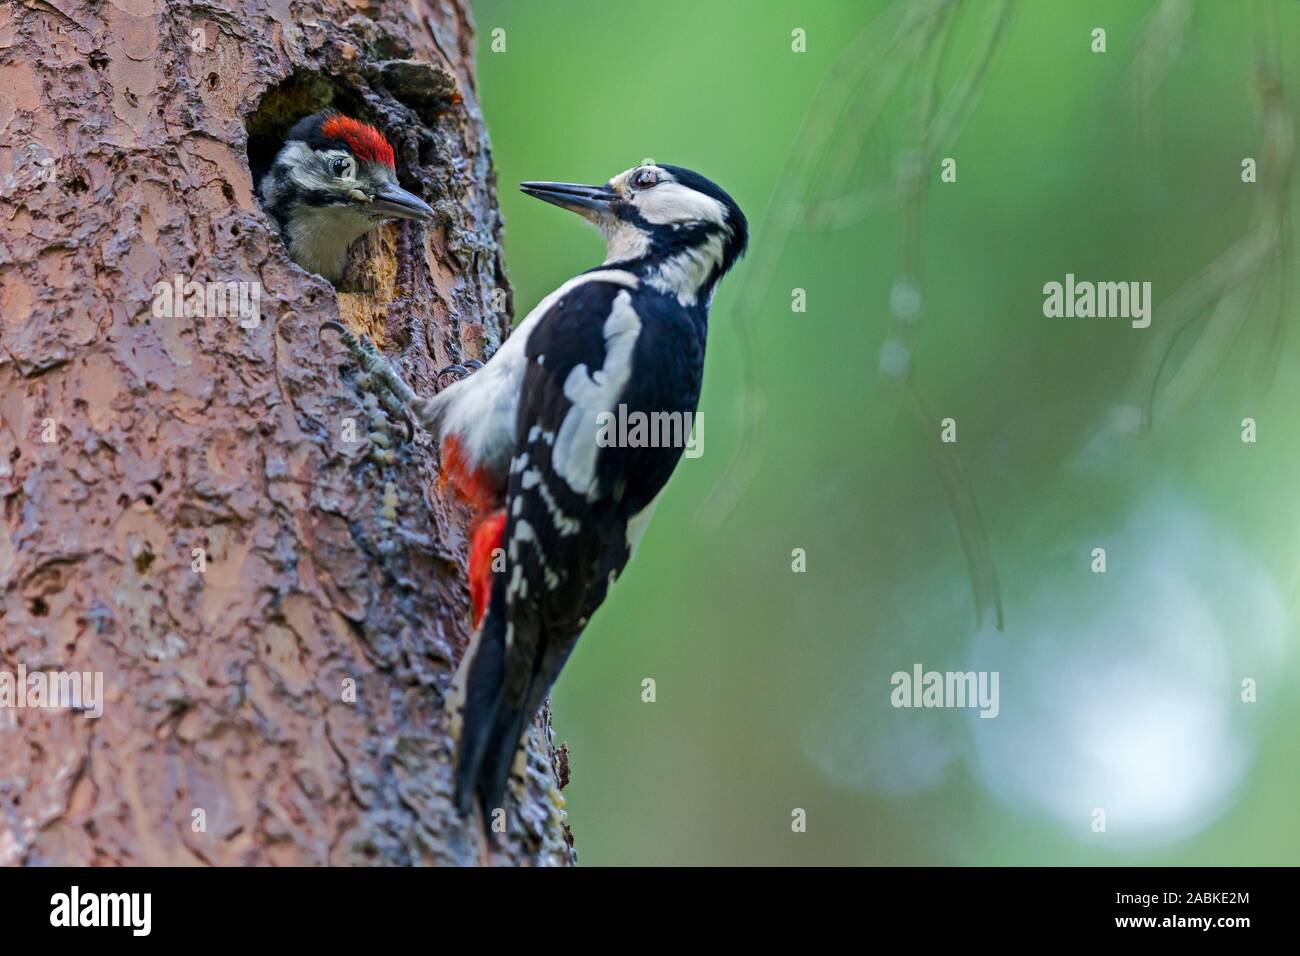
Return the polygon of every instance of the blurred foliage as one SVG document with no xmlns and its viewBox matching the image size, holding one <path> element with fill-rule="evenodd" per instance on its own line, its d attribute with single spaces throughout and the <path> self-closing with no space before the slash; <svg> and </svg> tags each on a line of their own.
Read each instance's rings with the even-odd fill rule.
<svg viewBox="0 0 1300 956">
<path fill-rule="evenodd" d="M 554 694 L 557 735 L 571 744 L 569 805 L 582 863 L 1300 864 L 1300 767 L 1294 601 L 1300 566 L 1300 502 L 1294 490 L 1300 374 L 1295 341 L 1294 152 L 1286 142 L 1299 94 L 1300 4 L 1281 0 L 1036 1 L 662 0 L 654 5 L 476 0 L 480 92 L 497 163 L 509 269 L 521 315 L 553 287 L 603 258 L 601 239 L 578 220 L 515 191 L 525 178 L 597 182 L 648 157 L 697 169 L 732 192 L 752 221 L 754 251 L 722 286 L 714 304 L 704 398 L 704 456 L 681 463 L 635 560 L 582 641 Z M 936 670 L 992 669 L 1001 672 L 1001 715 L 891 709 L 890 675 L 917 662 Z M 1149 330 L 1120 319 L 1046 319 L 1042 286 L 1070 274 L 1096 281 L 1151 281 L 1155 306 Z M 999 582 L 1006 629 L 976 626 L 981 561 Z M 982 553 L 964 551 L 963 511 L 977 504 Z M 1154 405 L 1146 430 L 1132 426 L 1144 390 L 1177 399 Z M 957 420 L 958 442 L 933 455 L 941 417 Z M 1107 575 L 1090 573 L 1092 548 L 1108 548 Z M 938 161 L 957 159 L 957 182 L 940 183 Z M 1241 182 L 1242 158 L 1259 161 L 1260 182 Z M 1240 703 L 1241 679 L 1258 681 L 1258 703 Z M 808 833 L 791 833 L 792 809 L 808 811 Z M 1241 442 L 1242 418 L 1258 421 L 1259 441 Z M 793 548 L 807 549 L 807 573 L 791 573 Z M 792 289 L 807 290 L 807 312 L 791 312 Z M 1090 829 L 1095 807 L 1107 808 L 1107 833 Z M 657 681 L 657 703 L 641 702 L 644 678 Z M 793 29 L 806 30 L 807 53 L 791 52 Z M 1107 30 L 1107 52 L 1091 52 L 1095 27 Z M 506 51 L 491 52 L 493 29 L 505 30 Z"/>
</svg>

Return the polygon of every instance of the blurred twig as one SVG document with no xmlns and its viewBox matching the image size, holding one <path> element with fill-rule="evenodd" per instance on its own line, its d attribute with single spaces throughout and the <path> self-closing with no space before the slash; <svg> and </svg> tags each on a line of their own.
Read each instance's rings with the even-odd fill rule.
<svg viewBox="0 0 1300 956">
<path fill-rule="evenodd" d="M 1003 628 L 1003 614 L 997 574 L 978 503 L 954 446 L 939 440 L 940 417 L 932 412 L 913 376 L 912 354 L 918 334 L 920 312 L 924 302 L 921 227 L 927 188 L 932 181 L 938 149 L 949 144 L 968 115 L 1009 18 L 1010 2 L 994 12 L 993 22 L 973 65 L 945 99 L 940 100 L 940 81 L 953 29 L 953 16 L 936 23 L 931 44 L 915 75 L 913 100 L 916 111 L 915 153 L 898 170 L 898 190 L 903 199 L 898 268 L 891 298 L 892 326 L 881 370 L 887 384 L 901 385 L 946 493 L 968 564 L 977 623 L 981 627 Z M 899 358 L 908 357 L 900 369 Z"/>
<path fill-rule="evenodd" d="M 895 51 L 935 9 L 947 7 L 954 0 L 920 0 L 914 3 L 897 2 L 857 37 L 833 67 L 816 94 L 787 159 L 766 218 L 759 229 L 744 283 L 729 318 L 736 324 L 743 384 L 741 395 L 741 441 L 722 478 L 696 515 L 706 530 L 717 531 L 758 474 L 766 452 L 766 437 L 762 426 L 765 410 L 761 386 L 754 371 L 751 324 L 767 303 L 775 272 L 793 228 L 805 216 L 803 204 L 811 189 L 816 163 L 824 154 L 856 89 L 876 66 L 888 77 L 906 65 L 906 56 L 896 57 Z M 860 119 L 867 126 L 874 122 L 874 115 Z"/>
<path fill-rule="evenodd" d="M 951 143 L 970 114 L 1009 20 L 1014 0 L 989 4 L 964 0 L 898 0 L 862 32 L 846 50 L 819 89 L 787 161 L 769 217 L 763 225 L 746 284 L 732 314 L 739 327 L 744 377 L 741 444 L 720 482 L 698 513 L 704 526 L 717 530 L 757 475 L 765 455 L 762 391 L 754 373 L 748 324 L 761 314 L 791 230 L 837 228 L 855 223 L 880 204 L 898 204 L 902 215 L 896 276 L 890 304 L 892 319 L 889 337 L 882 350 L 880 369 L 885 383 L 901 390 L 925 437 L 948 498 L 969 563 L 978 623 L 1002 627 L 1002 614 L 996 574 L 974 494 L 952 446 L 937 441 L 938 419 L 931 418 L 923 395 L 912 378 L 912 359 L 923 299 L 920 233 L 926 190 L 939 152 Z M 917 121 L 911 147 L 901 152 L 892 178 L 852 186 L 851 182 L 884 109 L 909 75 L 913 83 L 904 93 Z M 942 82 L 955 22 L 961 8 L 987 8 L 993 12 L 971 58 L 944 92 Z"/>
<path fill-rule="evenodd" d="M 1003 615 L 998 577 L 977 501 L 961 467 L 959 458 L 951 452 L 951 447 L 940 440 L 937 425 L 939 420 L 913 383 L 904 385 L 905 394 L 918 426 L 925 437 L 926 447 L 946 492 L 953 514 L 969 569 L 977 623 L 982 628 L 1003 628 Z"/>
<path fill-rule="evenodd" d="M 1137 367 L 1130 390 L 1132 404 L 1140 411 L 1140 421 L 1130 423 L 1145 431 L 1152 425 L 1158 400 L 1162 413 L 1182 408 L 1196 395 L 1221 364 L 1250 317 L 1261 290 L 1271 273 L 1278 279 L 1277 305 L 1264 358 L 1263 377 L 1267 385 L 1274 373 L 1283 336 L 1291 282 L 1288 205 L 1295 150 L 1294 120 L 1284 100 L 1276 3 L 1266 0 L 1257 4 L 1257 31 L 1254 84 L 1261 131 L 1261 146 L 1255 187 L 1258 192 L 1248 232 L 1165 301 L 1155 331 Z M 1172 353 L 1179 339 L 1190 332 L 1195 338 L 1178 367 L 1170 371 Z M 1139 50 L 1162 49 L 1161 44 L 1144 42 Z M 1209 311 L 1210 317 L 1199 330 L 1193 325 Z M 1155 67 L 1139 69 L 1139 76 L 1149 76 Z M 1165 0 L 1161 8 L 1174 6 L 1173 0 Z"/>
<path fill-rule="evenodd" d="M 1181 55 L 1186 45 L 1195 11 L 1195 0 L 1159 0 L 1145 22 L 1138 44 L 1138 50 L 1134 63 L 1134 90 L 1142 138 L 1148 149 L 1152 146 L 1156 131 L 1156 99 L 1174 64 Z"/>
</svg>

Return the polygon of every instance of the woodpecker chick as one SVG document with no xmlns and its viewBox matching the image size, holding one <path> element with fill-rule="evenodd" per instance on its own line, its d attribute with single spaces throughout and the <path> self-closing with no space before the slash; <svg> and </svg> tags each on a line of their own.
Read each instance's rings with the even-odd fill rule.
<svg viewBox="0 0 1300 956">
<path fill-rule="evenodd" d="M 387 220 L 402 219 L 428 222 L 434 213 L 429 204 L 397 185 L 394 151 L 385 136 L 373 127 L 350 118 L 327 111 L 303 118 L 290 130 L 271 167 L 260 184 L 261 203 L 278 224 L 292 259 L 305 268 L 335 282 L 342 278 L 346 266 L 348 249 L 355 240 Z"/>
<path fill-rule="evenodd" d="M 440 438 L 443 474 L 476 510 L 469 560 L 469 588 L 477 627 L 448 697 L 452 727 L 459 733 L 454 792 L 459 810 L 467 814 L 476 795 L 486 823 L 501 804 L 521 737 L 548 694 L 581 633 L 628 562 L 684 449 L 684 441 L 606 441 L 601 424 L 616 412 L 650 418 L 694 416 L 701 391 L 709 308 L 718 282 L 746 249 L 747 221 L 734 199 L 707 178 L 681 167 L 644 162 L 598 186 L 548 182 L 524 182 L 523 192 L 580 214 L 606 237 L 608 255 L 600 266 L 575 276 L 541 301 L 482 368 L 426 399 L 416 395 L 369 344 L 334 326 L 367 370 L 409 408 L 420 423 Z"/>
</svg>

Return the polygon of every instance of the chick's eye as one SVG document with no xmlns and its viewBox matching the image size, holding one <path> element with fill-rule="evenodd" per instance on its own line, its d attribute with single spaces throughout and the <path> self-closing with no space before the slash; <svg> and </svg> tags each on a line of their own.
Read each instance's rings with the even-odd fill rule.
<svg viewBox="0 0 1300 956">
<path fill-rule="evenodd" d="M 351 174 L 351 161 L 344 157 L 338 157 L 331 161 L 331 172 L 336 176 L 340 178 L 348 178 Z"/>
<path fill-rule="evenodd" d="M 658 180 L 657 174 L 653 170 L 643 169 L 636 174 L 634 178 L 634 184 L 636 188 L 641 189 L 649 188 L 657 184 Z"/>
</svg>

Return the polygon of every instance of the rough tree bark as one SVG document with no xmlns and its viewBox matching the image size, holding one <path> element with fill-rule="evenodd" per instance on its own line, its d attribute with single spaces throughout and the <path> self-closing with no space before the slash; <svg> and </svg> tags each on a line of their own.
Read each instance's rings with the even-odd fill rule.
<svg viewBox="0 0 1300 956">
<path fill-rule="evenodd" d="M 0 864 L 259 864 L 564 863 L 572 860 L 544 715 L 530 735 L 528 774 L 502 850 L 488 855 L 477 823 L 463 824 L 450 805 L 450 745 L 441 700 L 468 632 L 468 602 L 463 582 L 467 514 L 437 488 L 437 448 L 371 399 L 336 337 L 318 338 L 319 325 L 333 317 L 379 341 L 421 392 L 441 365 L 491 354 L 510 324 L 492 169 L 473 79 L 472 26 L 464 0 L 28 0 L 0 5 L 0 669 L 103 673 L 103 717 L 53 710 L 0 708 Z M 362 242 L 340 292 L 294 265 L 255 199 L 255 176 L 292 120 L 327 105 L 376 123 L 395 142 L 400 181 L 438 209 L 436 225 L 390 224 Z M 260 282 L 260 324 L 246 329 L 238 316 L 158 314 L 156 283 Z M 346 419 L 357 422 L 358 441 L 347 442 Z"/>
</svg>

